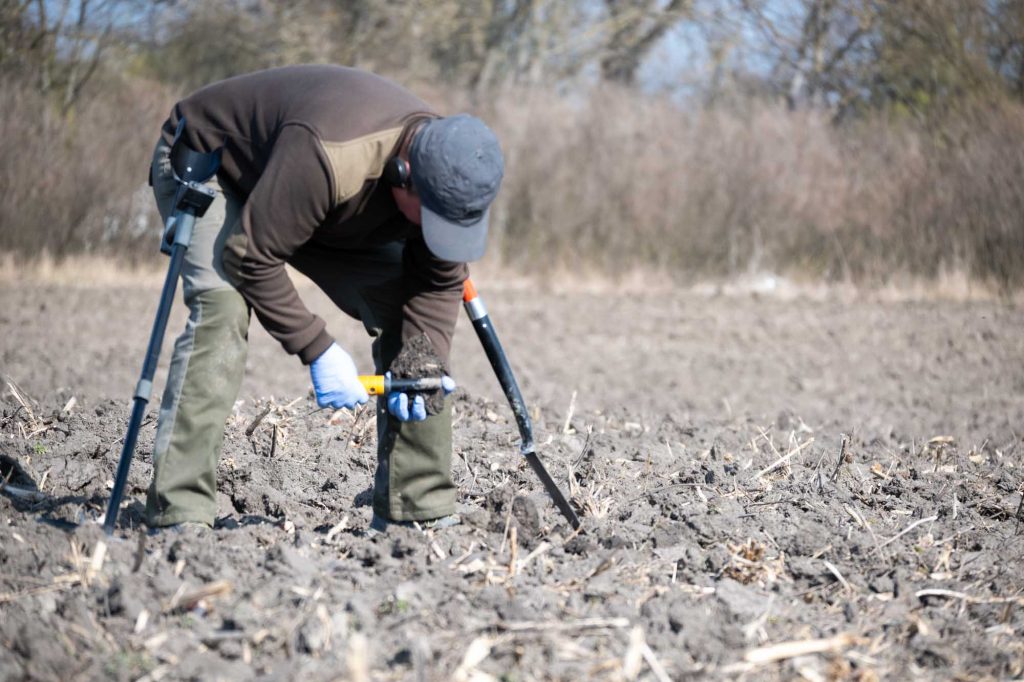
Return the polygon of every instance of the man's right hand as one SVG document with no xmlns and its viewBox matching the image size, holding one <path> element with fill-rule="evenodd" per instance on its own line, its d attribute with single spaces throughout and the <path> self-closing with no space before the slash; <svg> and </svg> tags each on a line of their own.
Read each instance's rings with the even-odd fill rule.
<svg viewBox="0 0 1024 682">
<path fill-rule="evenodd" d="M 369 397 L 365 389 L 359 380 L 355 364 L 351 357 L 341 348 L 335 342 L 310 365 L 311 374 L 318 406 L 323 407 L 330 407 L 335 409 L 346 408 L 350 409 L 367 402 Z"/>
</svg>

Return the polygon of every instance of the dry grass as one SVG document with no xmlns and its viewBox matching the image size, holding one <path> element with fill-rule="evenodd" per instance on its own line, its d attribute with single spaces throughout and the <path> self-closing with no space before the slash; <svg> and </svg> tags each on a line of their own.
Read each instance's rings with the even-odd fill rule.
<svg viewBox="0 0 1024 682">
<path fill-rule="evenodd" d="M 9 252 L 0 255 L 0 284 L 12 285 L 29 283 L 42 285 L 79 286 L 110 286 L 139 285 L 160 286 L 166 273 L 167 261 L 131 261 L 111 255 L 74 255 L 59 260 L 46 253 L 30 261 L 24 261 Z"/>
<path fill-rule="evenodd" d="M 543 273 L 519 268 L 492 255 L 472 267 L 474 280 L 488 291 L 535 292 L 539 286 L 569 294 L 613 294 L 662 295 L 687 291 L 698 297 L 727 298 L 755 296 L 783 300 L 876 300 L 880 302 L 940 301 L 961 302 L 1001 300 L 1024 303 L 1024 288 L 1008 293 L 988 282 L 979 282 L 964 272 L 942 273 L 933 278 L 903 275 L 884 282 L 823 282 L 819 280 L 776 278 L 776 286 L 768 290 L 751 277 L 697 277 L 689 286 L 682 286 L 667 273 L 638 267 L 616 275 L 600 273 L 596 269 L 580 272 L 563 265 Z M 114 255 L 74 255 L 58 260 L 48 254 L 26 261 L 10 253 L 0 253 L 0 286 L 40 285 L 78 288 L 142 286 L 157 290 L 163 283 L 167 261 L 125 258 Z M 317 287 L 299 272 L 290 269 L 290 275 L 301 292 L 314 291 Z"/>
</svg>

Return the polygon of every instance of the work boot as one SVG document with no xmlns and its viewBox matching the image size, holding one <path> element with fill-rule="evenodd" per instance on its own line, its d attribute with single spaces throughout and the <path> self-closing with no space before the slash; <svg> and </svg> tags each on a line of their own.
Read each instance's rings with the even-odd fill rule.
<svg viewBox="0 0 1024 682">
<path fill-rule="evenodd" d="M 151 537 L 162 536 L 179 536 L 202 537 L 214 531 L 209 525 L 200 522 L 187 521 L 165 526 L 154 526 L 149 528 L 147 535 Z"/>
<path fill-rule="evenodd" d="M 387 534 L 388 528 L 397 527 L 426 530 L 438 530 L 452 527 L 461 524 L 460 514 L 451 514 L 435 519 L 420 521 L 394 521 L 374 513 L 369 527 L 364 533 L 364 537 L 370 538 Z"/>
</svg>

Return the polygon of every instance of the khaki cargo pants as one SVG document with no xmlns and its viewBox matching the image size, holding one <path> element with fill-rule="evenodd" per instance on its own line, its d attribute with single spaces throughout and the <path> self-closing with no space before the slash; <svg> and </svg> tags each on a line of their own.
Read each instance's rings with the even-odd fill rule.
<svg viewBox="0 0 1024 682">
<path fill-rule="evenodd" d="M 244 373 L 250 312 L 245 300 L 228 281 L 221 262 L 225 240 L 241 214 L 242 200 L 223 189 L 215 178 L 209 182 L 218 195 L 204 217 L 197 221 L 182 271 L 183 296 L 190 313 L 185 329 L 175 342 L 166 386 L 162 399 L 153 453 L 154 471 L 147 498 L 146 515 L 149 526 L 163 526 L 189 521 L 213 524 L 216 516 L 216 470 L 223 442 L 225 424 L 236 399 Z M 451 407 L 425 421 L 402 423 L 387 413 L 382 399 L 377 404 L 378 462 L 374 484 L 373 505 L 375 513 L 394 520 L 425 520 L 454 513 L 455 489 L 451 479 Z M 361 321 L 372 338 L 376 372 L 382 373 L 401 349 L 402 243 L 396 242 L 362 251 L 328 252 L 305 249 L 296 254 L 289 263 L 311 278 L 342 311 Z M 168 156 L 170 148 L 161 141 L 155 150 L 153 162 L 154 191 L 160 214 L 165 220 L 172 209 L 175 186 Z"/>
</svg>

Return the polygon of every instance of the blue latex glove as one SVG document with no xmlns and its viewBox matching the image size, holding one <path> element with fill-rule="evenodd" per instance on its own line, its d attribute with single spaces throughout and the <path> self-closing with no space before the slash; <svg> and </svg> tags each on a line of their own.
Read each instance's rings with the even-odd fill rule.
<svg viewBox="0 0 1024 682">
<path fill-rule="evenodd" d="M 415 395 L 410 403 L 408 394 L 399 392 L 392 392 L 387 395 L 387 410 L 400 421 L 404 422 L 411 421 L 423 421 L 427 417 L 424 399 L 422 395 Z M 453 392 L 456 387 L 455 381 L 450 376 L 442 376 L 442 389 L 445 396 Z M 385 374 L 390 379 L 390 371 Z"/>
<path fill-rule="evenodd" d="M 366 403 L 369 397 L 365 389 L 358 379 L 358 375 L 354 361 L 344 350 L 334 342 L 310 366 L 311 375 L 318 405 L 322 407 L 330 407 L 335 409 L 346 408 L 351 409 L 358 405 Z"/>
</svg>

